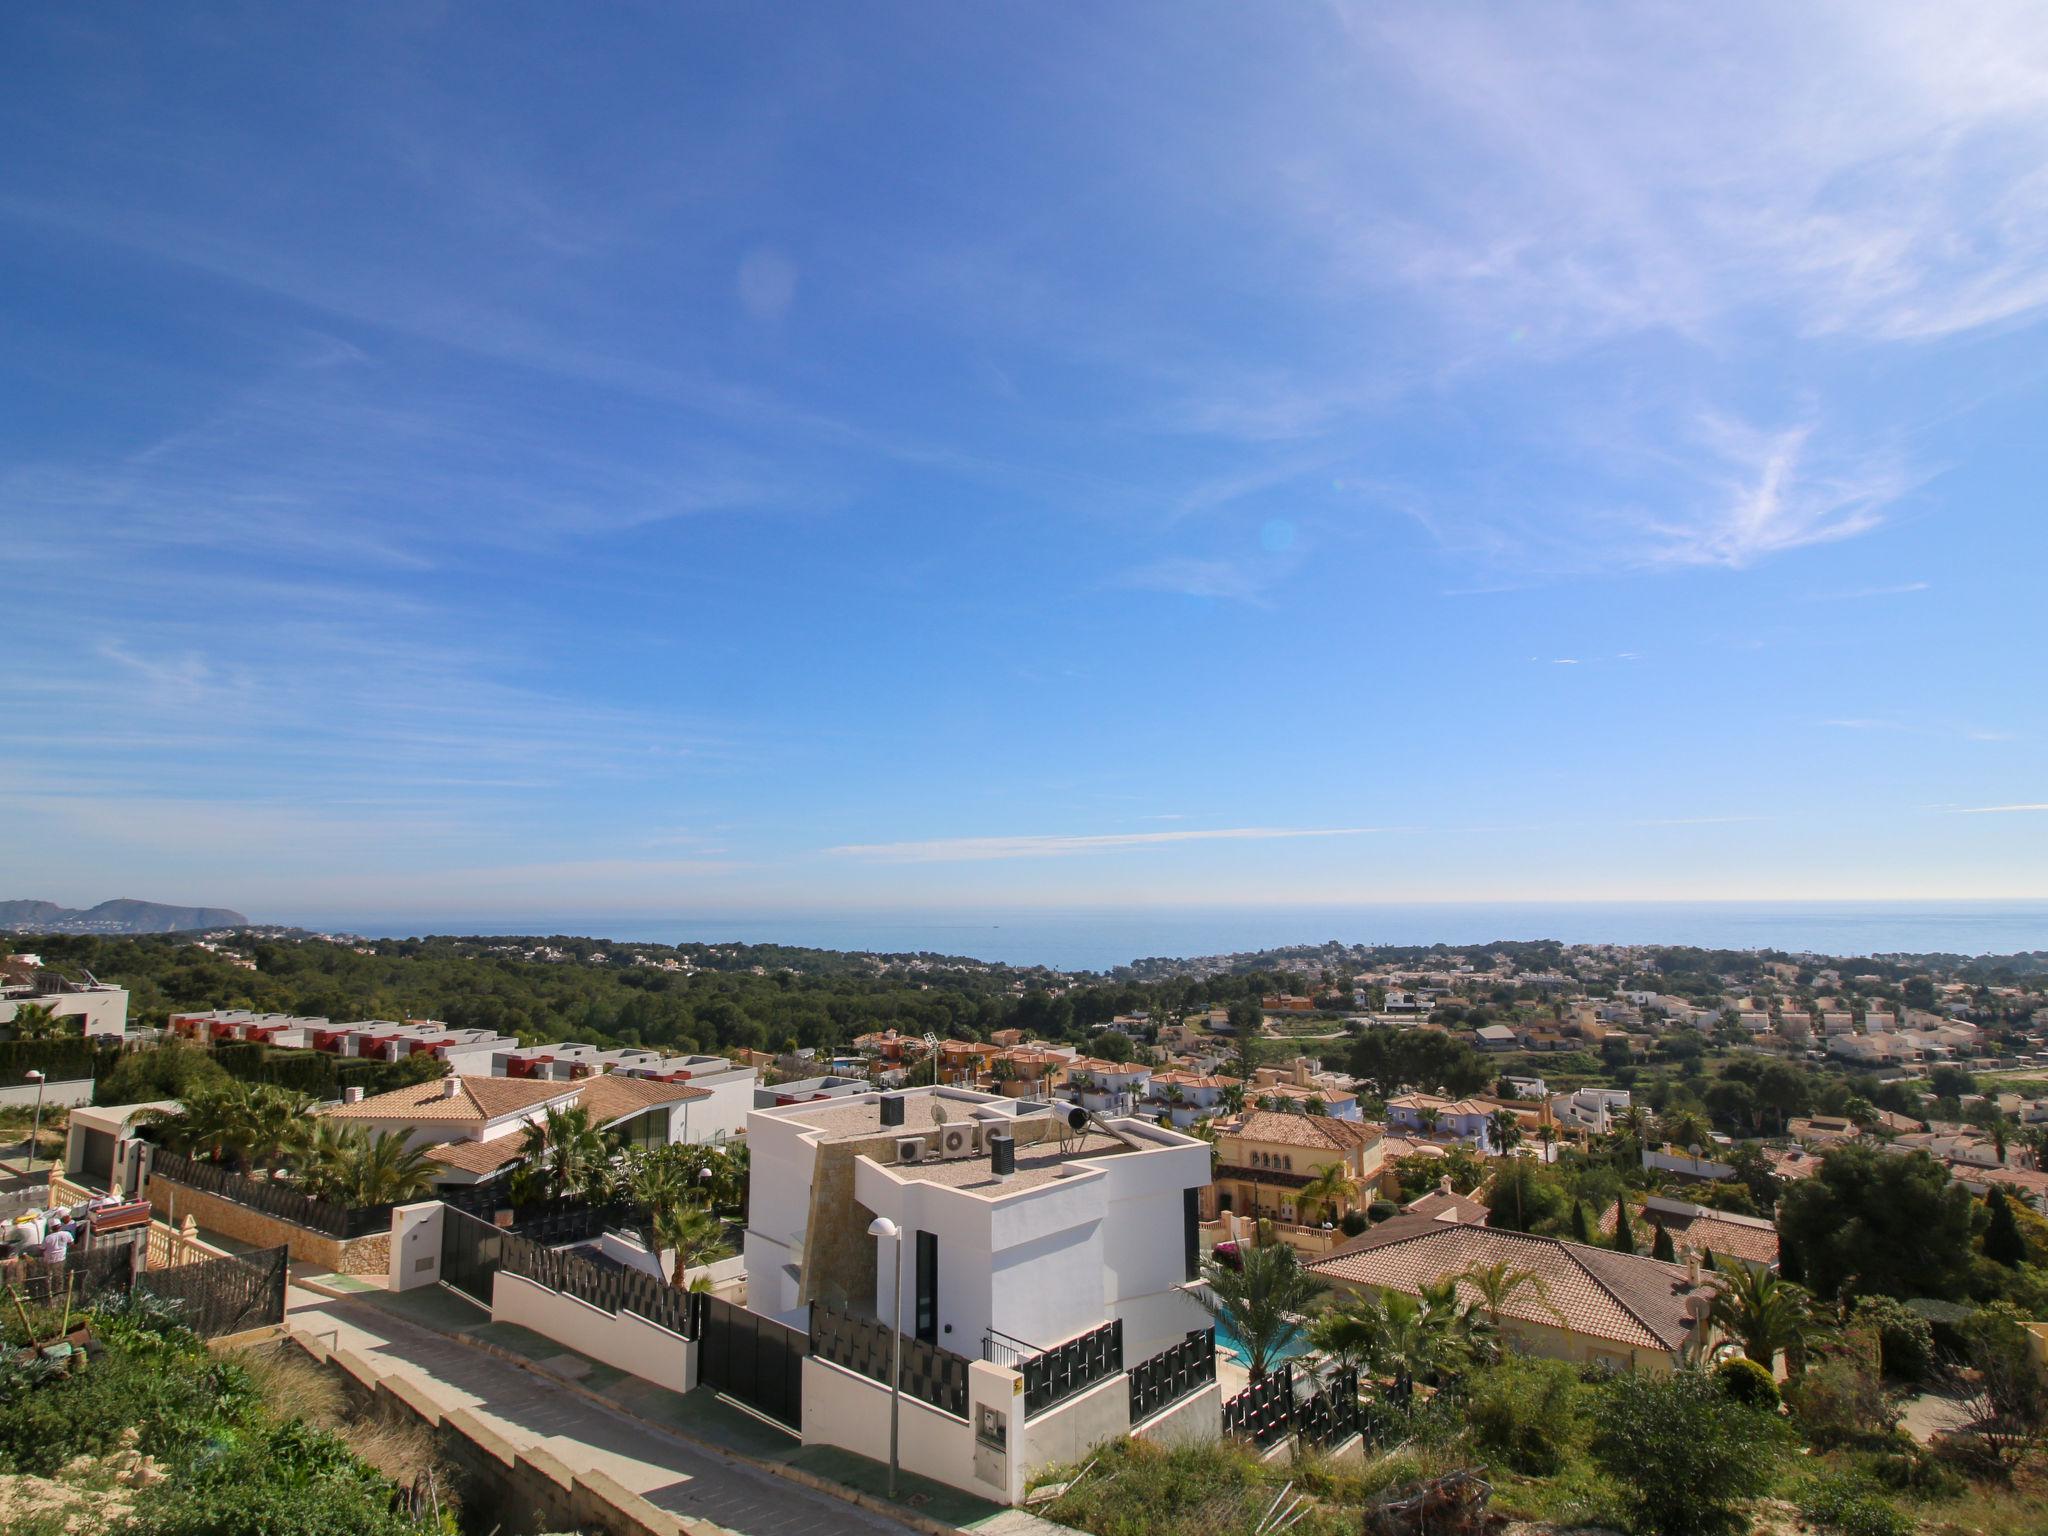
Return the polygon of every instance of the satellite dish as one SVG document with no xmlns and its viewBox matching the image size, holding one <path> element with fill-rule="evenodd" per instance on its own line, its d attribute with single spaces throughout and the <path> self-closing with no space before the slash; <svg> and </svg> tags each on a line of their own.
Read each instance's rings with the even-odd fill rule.
<svg viewBox="0 0 2048 1536">
<path fill-rule="evenodd" d="M 944 1126 L 949 1118 L 947 1109 L 944 1103 L 935 1098 L 930 1103 L 930 1115 L 934 1124 Z"/>
</svg>

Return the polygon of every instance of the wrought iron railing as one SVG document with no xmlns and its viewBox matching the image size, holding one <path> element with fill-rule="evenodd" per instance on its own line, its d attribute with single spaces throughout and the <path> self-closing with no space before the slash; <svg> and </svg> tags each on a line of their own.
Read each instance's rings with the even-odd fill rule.
<svg viewBox="0 0 2048 1536">
<path fill-rule="evenodd" d="M 810 1351 L 820 1358 L 887 1385 L 893 1331 L 887 1325 L 814 1302 L 810 1306 Z M 965 1357 L 908 1335 L 902 1339 L 901 1388 L 906 1394 L 963 1420 L 968 1412 L 968 1372 L 971 1362 Z"/>
<path fill-rule="evenodd" d="M 1086 1390 L 1123 1371 L 1122 1320 L 1116 1319 L 1084 1334 L 1019 1361 L 1015 1367 L 1024 1378 L 1024 1410 L 1027 1417 Z"/>
<path fill-rule="evenodd" d="M 1139 1424 L 1174 1403 L 1202 1389 L 1217 1379 L 1214 1329 L 1191 1332 L 1184 1341 L 1129 1369 L 1129 1380 L 1132 1424 Z"/>
<path fill-rule="evenodd" d="M 982 1344 L 983 1359 L 987 1362 L 1015 1369 L 1019 1362 L 1042 1353 L 1039 1347 L 991 1328 L 984 1332 Z"/>
</svg>

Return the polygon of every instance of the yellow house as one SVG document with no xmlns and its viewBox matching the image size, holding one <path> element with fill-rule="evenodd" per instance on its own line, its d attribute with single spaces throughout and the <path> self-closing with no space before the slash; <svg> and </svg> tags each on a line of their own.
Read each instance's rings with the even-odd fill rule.
<svg viewBox="0 0 2048 1536">
<path fill-rule="evenodd" d="M 1526 1285 L 1504 1301 L 1499 1322 L 1504 1340 L 1532 1355 L 1621 1368 L 1664 1372 L 1701 1353 L 1712 1338 L 1708 1316 L 1717 1281 L 1694 1264 L 1677 1265 L 1541 1236 L 1404 1214 L 1375 1228 L 1306 1266 L 1337 1289 L 1420 1294 L 1423 1287 L 1497 1265 L 1533 1274 L 1541 1285 Z M 1457 1290 L 1462 1301 L 1479 1303 L 1478 1288 L 1461 1279 Z"/>
<path fill-rule="evenodd" d="M 1239 1215 L 1295 1222 L 1307 1216 L 1318 1222 L 1338 1220 L 1347 1210 L 1370 1203 L 1384 1155 L 1382 1126 L 1320 1116 L 1272 1111 L 1252 1111 L 1234 1126 L 1221 1128 L 1218 1138 L 1218 1166 L 1214 1177 L 1219 1205 Z M 1341 1163 L 1358 1186 L 1354 1194 L 1331 1211 L 1300 1211 L 1300 1194 L 1322 1170 Z"/>
</svg>

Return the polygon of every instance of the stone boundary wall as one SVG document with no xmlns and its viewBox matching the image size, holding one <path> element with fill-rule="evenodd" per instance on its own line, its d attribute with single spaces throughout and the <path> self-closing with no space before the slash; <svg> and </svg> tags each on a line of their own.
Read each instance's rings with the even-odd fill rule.
<svg viewBox="0 0 2048 1536">
<path fill-rule="evenodd" d="M 261 1247 L 287 1246 L 292 1260 L 316 1264 L 329 1272 L 345 1274 L 379 1274 L 389 1272 L 390 1234 L 385 1232 L 354 1239 L 338 1239 L 170 1179 L 152 1170 L 146 1191 L 155 1212 L 175 1228 L 189 1216 L 202 1227 L 238 1241 Z"/>
</svg>

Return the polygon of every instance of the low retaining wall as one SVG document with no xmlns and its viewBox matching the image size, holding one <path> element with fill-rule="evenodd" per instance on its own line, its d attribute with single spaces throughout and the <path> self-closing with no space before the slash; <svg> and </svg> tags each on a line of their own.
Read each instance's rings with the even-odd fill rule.
<svg viewBox="0 0 2048 1536">
<path fill-rule="evenodd" d="M 693 1389 L 697 1380 L 697 1344 L 625 1310 L 615 1315 L 521 1277 L 500 1271 L 493 1278 L 492 1320 L 521 1326 L 603 1363 L 678 1393 Z"/>
<path fill-rule="evenodd" d="M 1131 1429 L 1129 1376 L 1121 1372 L 1033 1416 L 1025 1423 L 1023 1470 L 1027 1479 L 1046 1467 L 1081 1462 L 1098 1444 L 1127 1435 Z"/>
<path fill-rule="evenodd" d="M 292 1340 L 316 1360 L 340 1372 L 360 1399 L 421 1423 L 436 1432 L 441 1450 L 495 1501 L 494 1516 L 507 1536 L 535 1536 L 542 1532 L 597 1528 L 617 1536 L 724 1536 L 717 1527 L 664 1511 L 601 1472 L 574 1472 L 544 1450 L 517 1448 L 468 1411 L 442 1412 L 431 1399 L 403 1378 L 379 1376 L 366 1361 L 348 1351 L 331 1350 L 316 1338 L 294 1332 Z"/>
<path fill-rule="evenodd" d="M 359 1238 L 344 1240 L 303 1227 L 223 1197 L 195 1189 L 152 1171 L 146 1192 L 156 1213 L 176 1227 L 189 1215 L 202 1227 L 238 1241 L 264 1247 L 287 1245 L 293 1260 L 316 1264 L 331 1272 L 346 1274 L 389 1273 L 390 1233 L 382 1232 Z"/>
</svg>

